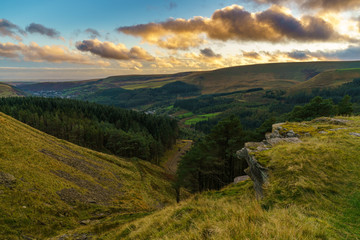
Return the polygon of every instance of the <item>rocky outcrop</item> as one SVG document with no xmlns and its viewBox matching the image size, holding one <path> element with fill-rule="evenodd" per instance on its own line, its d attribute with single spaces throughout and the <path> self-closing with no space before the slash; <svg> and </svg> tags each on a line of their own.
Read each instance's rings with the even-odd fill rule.
<svg viewBox="0 0 360 240">
<path fill-rule="evenodd" d="M 268 180 L 268 176 L 267 169 L 259 164 L 255 158 L 255 157 L 250 154 L 249 151 L 250 151 L 248 148 L 244 147 L 244 148 L 238 151 L 236 156 L 240 159 L 244 159 L 246 160 L 249 167 L 245 170 L 246 173 L 251 179 L 254 183 L 254 187 L 256 194 L 257 198 L 260 199 L 263 197 L 263 186 Z"/>
<path fill-rule="evenodd" d="M 268 169 L 260 164 L 256 159 L 253 153 L 265 151 L 282 142 L 286 142 L 295 143 L 301 142 L 299 135 L 295 133 L 292 129 L 288 130 L 282 127 L 283 123 L 281 123 L 272 125 L 272 132 L 265 135 L 266 139 L 261 142 L 250 142 L 246 143 L 244 148 L 236 152 L 238 159 L 245 159 L 248 165 L 248 167 L 245 171 L 254 183 L 254 187 L 256 195 L 258 199 L 262 199 L 264 195 L 263 190 L 263 185 L 267 183 L 269 179 L 268 173 Z M 239 177 L 238 177 L 234 181 L 235 184 Z"/>
</svg>

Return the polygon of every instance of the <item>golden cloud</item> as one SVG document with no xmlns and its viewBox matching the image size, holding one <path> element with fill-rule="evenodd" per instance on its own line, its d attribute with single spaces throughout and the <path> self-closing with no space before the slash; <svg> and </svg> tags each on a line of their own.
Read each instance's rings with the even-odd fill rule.
<svg viewBox="0 0 360 240">
<path fill-rule="evenodd" d="M 22 56 L 25 61 L 42 62 L 46 61 L 49 62 L 59 63 L 66 62 L 70 63 L 90 65 L 109 66 L 111 63 L 101 60 L 94 60 L 87 56 L 71 51 L 67 48 L 63 46 L 51 45 L 53 46 L 39 46 L 37 43 L 33 42 L 28 45 L 21 43 L 17 44 L 9 43 L 0 43 L 0 56 L 12 58 L 18 57 Z"/>
<path fill-rule="evenodd" d="M 140 47 L 136 46 L 131 48 L 132 49 L 127 49 L 125 45 L 120 43 L 116 45 L 114 43 L 106 41 L 102 42 L 96 39 L 91 40 L 85 40 L 76 43 L 76 48 L 81 51 L 85 52 L 89 52 L 93 54 L 104 58 L 120 60 L 140 60 L 153 61 L 154 57 L 147 52 L 147 51 Z"/>
<path fill-rule="evenodd" d="M 342 36 L 335 31 L 332 25 L 321 18 L 310 16 L 305 16 L 300 19 L 295 18 L 282 8 L 278 7 L 272 7 L 265 11 L 257 13 L 251 13 L 247 11 L 242 7 L 237 5 L 233 5 L 215 11 L 211 18 L 197 17 L 190 19 L 170 19 L 164 22 L 156 23 L 141 24 L 132 26 L 119 27 L 117 30 L 122 33 L 142 38 L 143 41 L 165 48 L 172 49 L 186 49 L 193 47 L 200 46 L 205 40 L 200 36 L 204 35 L 211 39 L 225 41 L 229 40 L 248 41 L 282 42 L 287 41 L 338 41 L 347 39 L 347 36 Z"/>
<path fill-rule="evenodd" d="M 253 0 L 259 3 L 283 4 L 287 3 L 291 4 L 295 3 L 305 9 L 321 9 L 325 11 L 334 11 L 336 12 L 346 10 L 353 10 L 360 7 L 360 1 L 358 0 L 295 0 L 297 1 L 289 0 Z"/>
</svg>

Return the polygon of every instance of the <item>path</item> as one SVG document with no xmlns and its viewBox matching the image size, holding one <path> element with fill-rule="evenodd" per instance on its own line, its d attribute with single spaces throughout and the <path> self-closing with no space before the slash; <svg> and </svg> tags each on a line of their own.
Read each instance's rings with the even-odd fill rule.
<svg viewBox="0 0 360 240">
<path fill-rule="evenodd" d="M 180 160 L 182 156 L 184 156 L 186 153 L 191 147 L 193 143 L 191 140 L 180 140 L 186 143 L 185 146 L 182 147 L 178 150 L 171 156 L 168 159 L 164 165 L 165 171 L 170 174 L 175 175 L 176 173 L 177 167 Z"/>
</svg>

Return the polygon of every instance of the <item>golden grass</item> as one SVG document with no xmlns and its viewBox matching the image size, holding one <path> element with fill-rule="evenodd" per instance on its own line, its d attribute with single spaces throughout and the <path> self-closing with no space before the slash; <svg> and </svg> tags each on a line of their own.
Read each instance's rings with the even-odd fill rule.
<svg viewBox="0 0 360 240">
<path fill-rule="evenodd" d="M 360 117 L 346 118 L 351 120 L 345 128 L 325 134 L 318 133 L 313 129 L 332 129 L 340 126 L 307 122 L 308 130 L 313 130 L 312 137 L 305 137 L 301 143 L 292 144 L 282 143 L 267 151 L 265 155 L 271 157 L 266 166 L 270 169 L 270 182 L 265 188 L 265 198 L 260 201 L 256 201 L 250 180 L 235 185 L 231 185 L 219 191 L 210 191 L 195 195 L 190 199 L 184 201 L 177 205 L 171 206 L 145 217 L 117 227 L 99 235 L 98 239 L 246 239 L 359 239 L 360 233 L 360 221 L 358 217 L 360 212 L 360 138 L 348 134 L 352 132 L 360 132 Z M 306 124 L 299 123 L 290 123 L 286 125 L 296 131 L 306 131 Z"/>
<path fill-rule="evenodd" d="M 0 113 L 0 171 L 13 175 L 17 180 L 12 189 L 0 183 L 0 238 L 11 239 L 18 239 L 22 234 L 42 239 L 57 234 L 63 230 L 78 227 L 81 220 L 95 218 L 100 215 L 105 216 L 118 212 L 130 214 L 135 213 L 152 211 L 175 201 L 175 192 L 163 169 L 141 160 L 128 160 L 86 149 L 48 135 L 15 120 L 10 117 Z M 71 203 L 60 199 L 59 191 L 70 188 L 87 197 L 95 199 L 96 202 L 84 200 Z M 60 177 L 59 172 L 66 175 Z"/>
</svg>

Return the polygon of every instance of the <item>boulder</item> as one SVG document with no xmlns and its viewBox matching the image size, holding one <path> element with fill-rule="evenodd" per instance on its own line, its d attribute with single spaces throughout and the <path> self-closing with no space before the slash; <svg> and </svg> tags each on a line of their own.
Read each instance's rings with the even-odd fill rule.
<svg viewBox="0 0 360 240">
<path fill-rule="evenodd" d="M 0 171 L 0 185 L 5 185 L 7 187 L 11 188 L 16 182 L 16 178 L 12 175 L 8 173 Z"/>
<path fill-rule="evenodd" d="M 234 179 L 234 184 L 238 184 L 237 183 L 245 181 L 249 179 L 250 177 L 247 175 L 242 175 L 244 176 L 239 176 L 235 178 Z"/>
<path fill-rule="evenodd" d="M 350 133 L 349 134 L 353 136 L 360 137 L 360 133 L 352 132 Z"/>
</svg>

